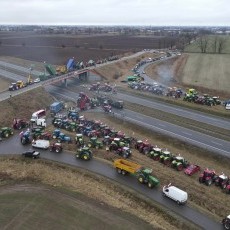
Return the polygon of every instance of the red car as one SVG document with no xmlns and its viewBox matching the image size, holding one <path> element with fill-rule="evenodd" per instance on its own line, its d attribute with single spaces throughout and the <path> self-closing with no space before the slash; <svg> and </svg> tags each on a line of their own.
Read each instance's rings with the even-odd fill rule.
<svg viewBox="0 0 230 230">
<path fill-rule="evenodd" d="M 192 164 L 188 166 L 184 171 L 185 174 L 190 176 L 196 173 L 201 170 L 200 166 Z"/>
</svg>

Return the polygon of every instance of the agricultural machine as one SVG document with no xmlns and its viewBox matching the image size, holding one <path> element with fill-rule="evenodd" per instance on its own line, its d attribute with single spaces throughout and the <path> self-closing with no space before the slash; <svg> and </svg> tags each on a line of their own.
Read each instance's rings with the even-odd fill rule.
<svg viewBox="0 0 230 230">
<path fill-rule="evenodd" d="M 228 176 L 226 176 L 223 172 L 222 174 L 218 176 L 215 180 L 215 185 L 218 186 L 219 186 L 223 189 L 225 189 L 227 187 L 229 180 Z"/>
<path fill-rule="evenodd" d="M 7 138 L 12 135 L 13 135 L 13 130 L 9 127 L 4 127 L 0 129 L 0 136 L 3 138 Z"/>
<path fill-rule="evenodd" d="M 78 149 L 75 155 L 75 156 L 77 159 L 90 160 L 92 157 L 92 152 L 88 147 L 84 147 L 79 149 Z"/>
<path fill-rule="evenodd" d="M 103 148 L 103 143 L 96 138 L 98 137 L 91 137 L 88 143 L 88 147 L 97 148 L 95 149 Z"/>
<path fill-rule="evenodd" d="M 62 145 L 60 144 L 62 143 L 53 143 L 49 146 L 49 150 L 50 152 L 54 152 L 58 153 L 62 151 L 63 149 Z"/>
<path fill-rule="evenodd" d="M 90 102 L 90 99 L 89 98 L 85 93 L 81 92 L 80 91 L 79 96 L 77 101 L 77 105 L 80 109 L 81 110 L 87 110 L 88 106 Z"/>
<path fill-rule="evenodd" d="M 71 138 L 68 136 L 67 136 L 58 129 L 56 129 L 54 130 L 52 135 L 53 139 L 57 139 L 58 142 L 65 142 L 69 143 L 71 142 Z"/>
<path fill-rule="evenodd" d="M 134 147 L 141 153 L 148 155 L 153 148 L 154 147 L 150 144 L 149 143 L 146 139 L 146 141 L 138 140 L 137 141 Z"/>
<path fill-rule="evenodd" d="M 28 144 L 32 142 L 32 138 L 30 133 L 31 132 L 27 130 L 27 131 L 20 133 L 21 139 L 21 144 L 24 145 Z"/>
<path fill-rule="evenodd" d="M 229 230 L 230 228 L 230 215 L 227 216 L 227 217 L 222 220 L 222 222 L 224 229 L 225 229 Z"/>
<path fill-rule="evenodd" d="M 162 153 L 162 149 L 156 146 L 156 147 L 153 148 L 151 152 L 150 150 L 149 157 L 156 161 L 159 161 L 160 159 L 160 157 Z"/>
<path fill-rule="evenodd" d="M 184 158 L 179 155 L 179 156 L 174 157 L 174 158 L 171 164 L 174 169 L 175 167 L 178 171 L 182 171 L 183 169 L 188 167 L 189 165 L 189 164 Z"/>
<path fill-rule="evenodd" d="M 199 182 L 201 183 L 205 183 L 208 187 L 209 186 L 216 180 L 218 176 L 216 174 L 214 170 L 207 169 L 206 168 L 202 174 L 200 174 L 199 178 Z"/>
<path fill-rule="evenodd" d="M 75 138 L 75 142 L 77 146 L 82 147 L 84 146 L 84 143 L 83 134 L 79 133 L 77 134 L 76 134 Z"/>
<path fill-rule="evenodd" d="M 159 184 L 159 180 L 152 175 L 152 169 L 145 168 L 140 165 L 130 161 L 123 159 L 119 159 L 114 161 L 114 166 L 119 174 L 125 175 L 128 173 L 134 175 L 141 184 L 147 184 L 149 188 L 153 188 L 153 187 L 158 185 Z"/>
<path fill-rule="evenodd" d="M 13 129 L 19 130 L 25 128 L 29 126 L 29 123 L 26 121 L 22 119 L 14 119 L 13 122 Z"/>
<path fill-rule="evenodd" d="M 170 152 L 166 149 L 167 150 L 163 150 L 161 153 L 159 161 L 165 165 L 170 166 L 170 165 L 174 159 L 174 157 L 171 152 Z"/>
<path fill-rule="evenodd" d="M 123 146 L 125 147 L 121 147 L 119 148 L 114 152 L 120 156 L 124 157 L 122 158 L 126 158 L 130 157 L 132 152 L 129 147 Z"/>
</svg>

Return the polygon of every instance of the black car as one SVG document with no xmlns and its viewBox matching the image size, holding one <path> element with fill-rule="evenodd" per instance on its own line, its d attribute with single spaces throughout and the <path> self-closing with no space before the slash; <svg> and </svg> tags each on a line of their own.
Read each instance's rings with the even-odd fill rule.
<svg viewBox="0 0 230 230">
<path fill-rule="evenodd" d="M 34 158 L 39 158 L 40 154 L 41 153 L 34 150 L 30 150 L 25 152 L 24 153 L 23 151 L 22 156 L 26 157 L 30 157 L 36 159 Z"/>
</svg>

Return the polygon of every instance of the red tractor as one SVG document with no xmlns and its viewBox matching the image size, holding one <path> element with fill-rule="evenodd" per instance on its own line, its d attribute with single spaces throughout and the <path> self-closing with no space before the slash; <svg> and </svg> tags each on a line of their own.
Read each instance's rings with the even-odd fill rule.
<svg viewBox="0 0 230 230">
<path fill-rule="evenodd" d="M 215 172 L 214 170 L 205 169 L 203 173 L 201 175 L 200 173 L 199 180 L 200 183 L 204 183 L 208 186 L 210 186 L 214 181 L 215 183 L 216 178 L 218 177 Z"/>
<path fill-rule="evenodd" d="M 57 153 L 61 152 L 63 148 L 61 143 L 52 143 L 49 147 L 49 151 L 52 152 L 56 152 Z"/>
<path fill-rule="evenodd" d="M 135 145 L 135 149 L 136 149 L 141 153 L 148 154 L 150 150 L 151 148 L 152 150 L 152 145 L 149 144 L 147 140 L 143 141 L 142 140 L 138 140 Z"/>
<path fill-rule="evenodd" d="M 13 122 L 13 128 L 17 130 L 19 130 L 25 128 L 29 126 L 29 123 L 26 121 L 22 119 L 14 119 Z"/>
<path fill-rule="evenodd" d="M 77 105 L 80 109 L 81 110 L 87 110 L 88 104 L 90 103 L 90 99 L 89 98 L 85 93 L 81 92 L 80 91 L 79 96 L 77 101 Z"/>
</svg>

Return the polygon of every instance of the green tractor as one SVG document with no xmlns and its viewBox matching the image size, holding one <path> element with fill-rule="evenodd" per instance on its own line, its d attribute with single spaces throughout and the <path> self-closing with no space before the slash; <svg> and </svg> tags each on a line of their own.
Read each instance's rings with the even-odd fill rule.
<svg viewBox="0 0 230 230">
<path fill-rule="evenodd" d="M 76 158 L 78 159 L 82 159 L 86 161 L 91 159 L 92 157 L 92 152 L 88 147 L 84 147 L 79 149 L 78 149 L 75 155 Z"/>
<path fill-rule="evenodd" d="M 0 137 L 4 138 L 8 138 L 10 135 L 13 135 L 13 130 L 10 128 L 8 127 L 4 127 L 0 129 Z"/>
<path fill-rule="evenodd" d="M 168 166 L 170 166 L 170 165 L 174 158 L 172 154 L 166 149 L 167 150 L 162 151 L 162 153 L 159 160 L 160 162 Z"/>
<path fill-rule="evenodd" d="M 99 149 L 100 147 L 100 149 L 103 148 L 103 143 L 100 141 L 99 141 L 97 137 L 91 137 L 88 143 L 88 147 L 93 148 Z"/>
<path fill-rule="evenodd" d="M 77 130 L 78 125 L 74 122 L 68 122 L 65 127 L 65 129 L 69 131 L 74 132 Z"/>
<path fill-rule="evenodd" d="M 179 155 L 179 156 L 174 157 L 174 158 L 171 164 L 174 169 L 175 167 L 178 171 L 182 171 L 183 169 L 188 167 L 189 165 L 189 164 L 184 158 Z"/>
<path fill-rule="evenodd" d="M 140 170 L 136 172 L 136 176 L 139 182 L 143 184 L 147 184 L 149 188 L 152 188 L 158 185 L 159 184 L 159 180 L 150 174 L 152 174 L 152 169 L 145 168 L 141 168 Z"/>
<path fill-rule="evenodd" d="M 156 161 L 159 161 L 160 159 L 160 157 L 162 153 L 162 149 L 157 147 L 158 146 L 154 147 L 150 153 L 149 152 L 149 157 Z"/>
<path fill-rule="evenodd" d="M 77 146 L 82 147 L 84 146 L 84 143 L 83 134 L 79 133 L 77 133 L 75 137 L 75 142 Z"/>
</svg>

